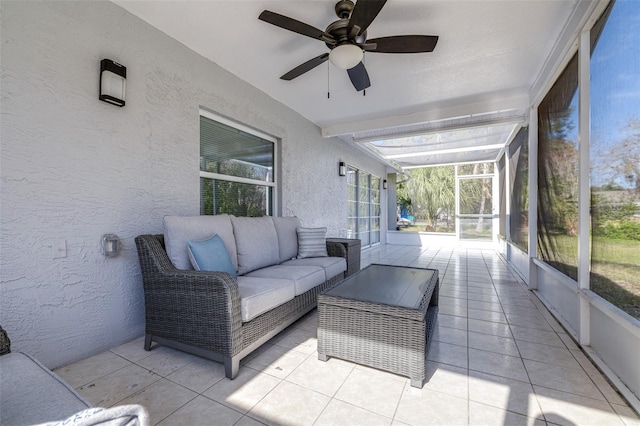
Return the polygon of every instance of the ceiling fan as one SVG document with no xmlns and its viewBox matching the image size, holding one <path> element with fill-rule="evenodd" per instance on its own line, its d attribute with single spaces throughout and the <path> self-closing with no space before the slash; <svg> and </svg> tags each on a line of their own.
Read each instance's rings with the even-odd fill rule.
<svg viewBox="0 0 640 426">
<path fill-rule="evenodd" d="M 339 0 L 335 6 L 335 12 L 340 19 L 332 23 L 323 31 L 312 26 L 286 16 L 266 10 L 259 15 L 259 19 L 266 22 L 290 31 L 325 42 L 331 52 L 321 54 L 294 68 L 279 78 L 286 80 L 291 80 L 307 72 L 328 60 L 339 68 L 347 70 L 350 79 L 356 90 L 361 91 L 371 86 L 368 74 L 362 60 L 365 51 L 383 53 L 420 53 L 433 51 L 438 40 L 438 36 L 421 35 L 404 35 L 367 39 L 367 29 L 379 13 L 385 4 L 387 0 L 358 0 L 356 4 L 351 0 Z"/>
</svg>

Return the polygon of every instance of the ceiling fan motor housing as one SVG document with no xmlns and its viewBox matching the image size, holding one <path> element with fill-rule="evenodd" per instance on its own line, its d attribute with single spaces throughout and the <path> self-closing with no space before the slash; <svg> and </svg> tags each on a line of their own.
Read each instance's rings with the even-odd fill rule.
<svg viewBox="0 0 640 426">
<path fill-rule="evenodd" d="M 354 3 L 350 0 L 341 0 L 336 3 L 335 8 L 335 12 L 338 17 L 342 19 L 349 19 L 350 15 L 354 8 Z"/>
</svg>

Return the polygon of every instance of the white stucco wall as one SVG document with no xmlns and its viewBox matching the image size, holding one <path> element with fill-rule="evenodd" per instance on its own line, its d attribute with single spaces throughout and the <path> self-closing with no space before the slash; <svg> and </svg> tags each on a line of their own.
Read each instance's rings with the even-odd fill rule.
<svg viewBox="0 0 640 426">
<path fill-rule="evenodd" d="M 1 40 L 0 189 L 0 324 L 10 333 L 13 350 L 29 352 L 53 369 L 138 337 L 144 332 L 144 307 L 134 239 L 137 234 L 161 232 L 164 214 L 199 214 L 199 107 L 203 107 L 281 138 L 282 166 L 280 177 L 283 215 L 297 215 L 306 226 L 327 226 L 331 236 L 346 228 L 346 180 L 336 174 L 339 159 L 382 177 L 386 168 L 338 139 L 322 139 L 318 128 L 306 119 L 110 2 L 30 2 L 1 0 L 0 7 Z M 127 66 L 126 107 L 119 108 L 97 100 L 100 59 L 110 58 Z M 107 259 L 101 254 L 100 239 L 104 233 L 116 233 L 122 240 L 123 250 L 118 258 Z M 66 244 L 66 257 L 54 258 L 59 244 Z"/>
</svg>

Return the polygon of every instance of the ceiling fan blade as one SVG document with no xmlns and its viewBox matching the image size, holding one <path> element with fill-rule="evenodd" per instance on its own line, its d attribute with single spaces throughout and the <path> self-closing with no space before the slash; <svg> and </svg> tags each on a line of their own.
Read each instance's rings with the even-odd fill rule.
<svg viewBox="0 0 640 426">
<path fill-rule="evenodd" d="M 432 52 L 436 46 L 439 36 L 417 35 L 402 35 L 400 36 L 393 36 L 370 39 L 366 40 L 366 44 L 373 43 L 377 45 L 375 49 L 367 49 L 367 51 L 383 53 L 415 53 Z"/>
<path fill-rule="evenodd" d="M 324 53 L 296 67 L 279 78 L 289 81 L 307 72 L 321 64 L 327 61 L 329 57 L 329 53 Z"/>
<path fill-rule="evenodd" d="M 350 34 L 354 26 L 360 27 L 356 35 L 362 34 L 374 20 L 385 4 L 387 0 L 358 0 L 355 5 L 354 9 L 351 14 L 350 20 L 348 26 L 348 33 Z"/>
<path fill-rule="evenodd" d="M 331 43 L 335 43 L 336 41 L 332 36 L 325 32 L 312 26 L 280 14 L 266 10 L 265 10 L 259 15 L 259 19 L 284 29 L 303 35 L 316 39 Z"/>
<path fill-rule="evenodd" d="M 347 70 L 349 76 L 352 83 L 357 91 L 361 91 L 371 86 L 368 74 L 364 65 L 361 61 L 359 64 L 352 68 Z"/>
</svg>

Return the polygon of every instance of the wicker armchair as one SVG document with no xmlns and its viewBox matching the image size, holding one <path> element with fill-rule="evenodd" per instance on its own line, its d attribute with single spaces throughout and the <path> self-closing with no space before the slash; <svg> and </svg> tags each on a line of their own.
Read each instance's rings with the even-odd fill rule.
<svg viewBox="0 0 640 426">
<path fill-rule="evenodd" d="M 10 340 L 5 330 L 0 326 L 0 355 L 4 355 L 10 353 Z"/>
<path fill-rule="evenodd" d="M 144 288 L 146 329 L 145 349 L 150 350 L 152 341 L 203 357 L 224 363 L 226 376 L 231 379 L 235 378 L 238 372 L 240 360 L 316 306 L 318 294 L 336 284 L 344 278 L 341 274 L 244 324 L 241 319 L 240 295 L 236 279 L 226 273 L 185 270 L 176 269 L 166 254 L 163 235 L 140 235 L 135 240 L 139 256 Z M 347 257 L 347 249 L 344 244 L 327 242 L 327 249 L 330 256 Z"/>
</svg>

